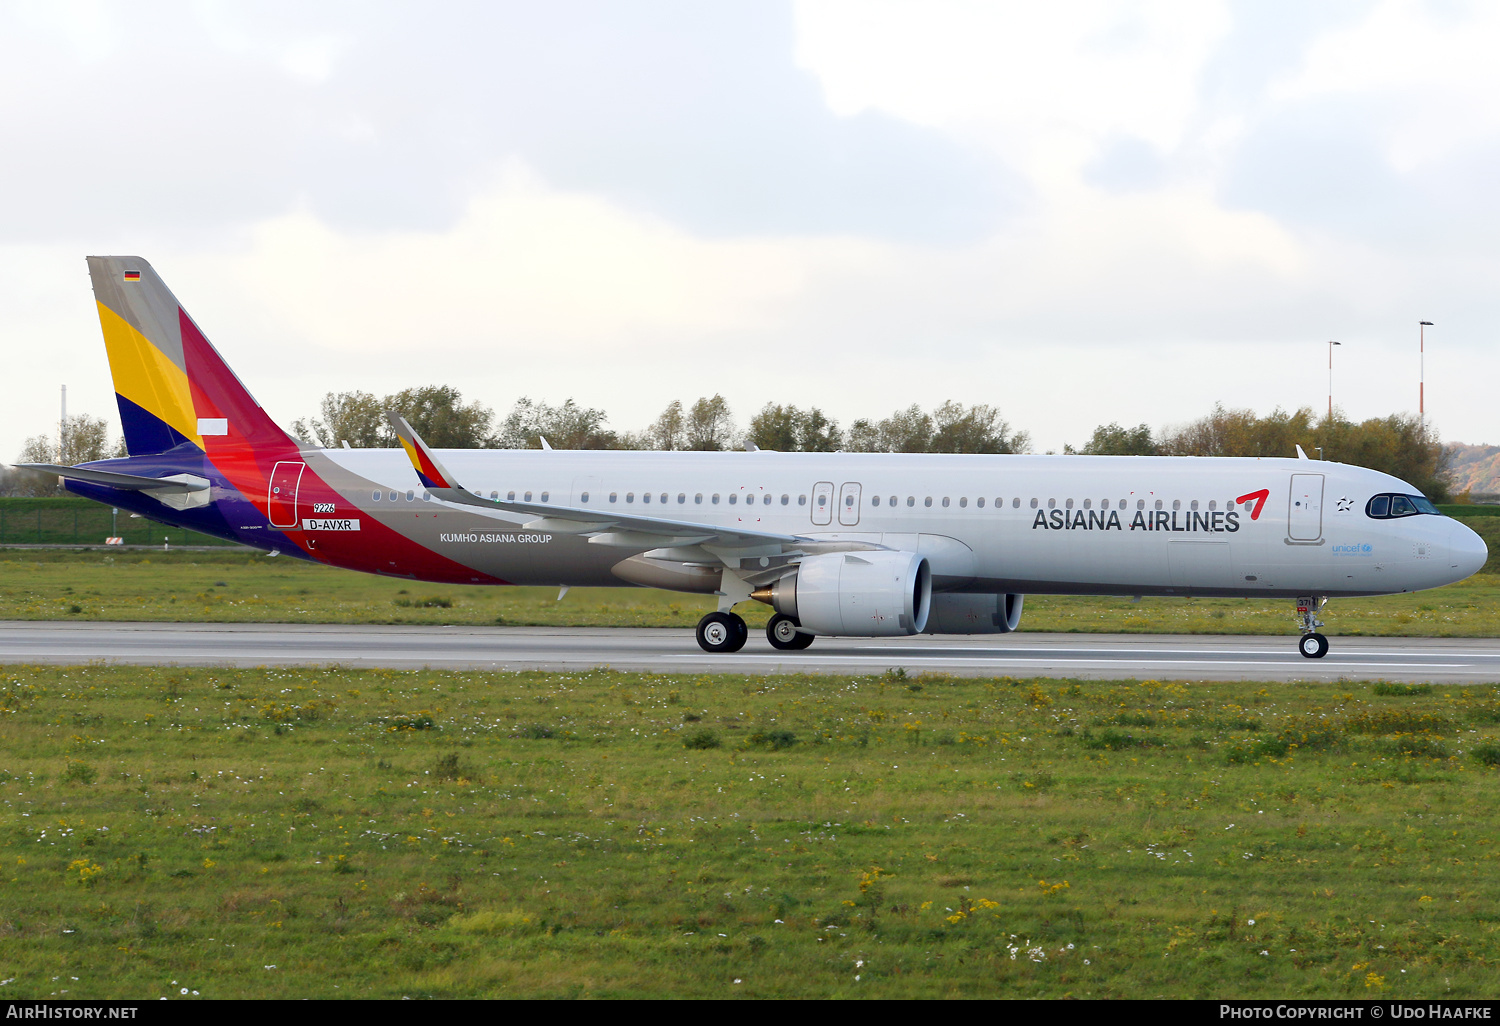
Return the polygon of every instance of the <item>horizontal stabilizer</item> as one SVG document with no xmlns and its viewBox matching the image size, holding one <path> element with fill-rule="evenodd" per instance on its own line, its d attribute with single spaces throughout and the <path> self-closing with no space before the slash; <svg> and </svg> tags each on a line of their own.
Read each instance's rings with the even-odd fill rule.
<svg viewBox="0 0 1500 1026">
<path fill-rule="evenodd" d="M 36 463 L 14 465 L 18 468 L 56 475 L 68 479 L 126 490 L 148 491 L 170 493 L 187 493 L 207 490 L 211 483 L 206 479 L 191 475 L 179 474 L 164 478 L 155 478 L 77 467 Z"/>
</svg>

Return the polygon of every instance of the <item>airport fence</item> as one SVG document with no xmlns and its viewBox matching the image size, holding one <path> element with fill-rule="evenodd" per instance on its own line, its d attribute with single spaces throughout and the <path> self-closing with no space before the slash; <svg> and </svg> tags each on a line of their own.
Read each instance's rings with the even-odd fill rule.
<svg viewBox="0 0 1500 1026">
<path fill-rule="evenodd" d="M 122 545 L 231 546 L 235 543 L 176 527 L 169 527 L 144 518 L 132 517 L 128 510 L 111 508 L 85 499 L 60 497 L 56 498 L 0 498 L 0 545 L 105 545 L 108 538 L 119 537 Z"/>
</svg>

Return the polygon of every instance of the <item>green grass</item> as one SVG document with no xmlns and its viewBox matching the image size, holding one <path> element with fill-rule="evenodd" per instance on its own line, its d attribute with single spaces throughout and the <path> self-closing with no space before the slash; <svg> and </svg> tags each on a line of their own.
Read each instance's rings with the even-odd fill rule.
<svg viewBox="0 0 1500 1026">
<path fill-rule="evenodd" d="M 0 679 L 0 998 L 304 997 L 739 996 L 780 997 L 1493 997 L 1500 950 L 1500 898 L 1494 804 L 1500 780 L 1500 695 L 1493 686 L 1382 693 L 1376 686 L 949 679 L 942 677 L 782 677 L 6 667 Z"/>
<path fill-rule="evenodd" d="M 556 589 L 437 585 L 364 575 L 290 559 L 236 551 L 189 552 L 0 550 L 0 619 L 415 624 L 690 627 L 713 606 L 713 598 L 636 588 L 574 589 L 559 603 Z M 1137 604 L 1125 598 L 1027 596 L 1022 630 L 1071 632 L 1288 635 L 1295 633 L 1293 604 L 1290 600 L 1144 598 Z M 1418 594 L 1334 601 L 1324 613 L 1330 635 L 1500 637 L 1500 574 L 1484 573 L 1455 585 Z M 758 603 L 744 603 L 739 610 L 756 630 L 763 626 L 771 611 Z"/>
<path fill-rule="evenodd" d="M 53 498 L 26 498 L 0 497 L 0 545 L 103 545 L 107 537 L 118 536 L 128 545 L 207 545 L 237 547 L 233 543 L 214 537 L 176 527 L 169 527 L 144 518 L 132 517 L 128 510 L 120 510 L 116 517 L 110 507 L 82 498 L 61 496 Z"/>
</svg>

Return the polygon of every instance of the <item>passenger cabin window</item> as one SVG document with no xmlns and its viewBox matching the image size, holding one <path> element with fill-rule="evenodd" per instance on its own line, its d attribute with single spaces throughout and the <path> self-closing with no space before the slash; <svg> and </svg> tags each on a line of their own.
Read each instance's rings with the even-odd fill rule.
<svg viewBox="0 0 1500 1026">
<path fill-rule="evenodd" d="M 1190 503 L 1190 510 L 1195 511 L 1199 509 L 1199 500 L 1192 500 Z"/>
<path fill-rule="evenodd" d="M 1012 499 L 1012 508 L 1020 508 L 1020 500 L 1019 496 Z M 1035 506 L 1036 504 L 1034 499 L 1031 504 Z M 997 500 L 997 505 L 999 504 L 999 500 Z"/>
<path fill-rule="evenodd" d="M 652 497 L 650 493 L 643 493 L 642 498 L 643 503 L 647 503 L 648 504 L 652 501 Z"/>
<path fill-rule="evenodd" d="M 609 495 L 608 500 L 611 504 L 617 502 L 618 498 L 618 492 L 611 492 Z"/>
<path fill-rule="evenodd" d="M 799 495 L 798 500 L 798 506 L 805 506 L 807 498 L 806 495 Z"/>
<path fill-rule="evenodd" d="M 668 493 L 660 493 L 659 500 L 662 504 L 666 504 L 668 501 Z"/>
<path fill-rule="evenodd" d="M 986 501 L 984 497 L 978 497 L 976 500 L 976 506 L 979 508 L 984 508 Z M 1000 504 L 998 499 L 996 504 L 997 508 Z"/>
<path fill-rule="evenodd" d="M 966 497 L 960 497 L 959 502 L 959 507 L 963 508 L 967 507 L 968 501 Z"/>
<path fill-rule="evenodd" d="M 589 502 L 589 492 L 585 491 L 581 493 L 581 502 L 585 504 Z"/>
<path fill-rule="evenodd" d="M 1065 509 L 1072 509 L 1074 506 L 1074 500 L 1070 498 L 1065 501 Z"/>
<path fill-rule="evenodd" d="M 540 501 L 544 503 L 549 501 L 549 491 L 543 491 L 540 496 Z"/>
<path fill-rule="evenodd" d="M 1030 508 L 1037 508 L 1039 504 L 1039 500 L 1034 496 L 1030 501 Z"/>
<path fill-rule="evenodd" d="M 950 497 L 944 496 L 941 501 L 941 505 L 945 508 L 949 507 L 950 503 Z"/>
<path fill-rule="evenodd" d="M 929 496 L 924 499 L 924 507 L 931 507 L 933 502 L 933 498 Z"/>
<path fill-rule="evenodd" d="M 532 500 L 532 492 L 528 490 L 524 494 L 524 501 L 529 502 Z"/>
<path fill-rule="evenodd" d="M 677 500 L 679 504 L 686 504 L 686 497 L 685 493 L 679 493 Z M 701 502 L 701 496 L 700 499 Z"/>
<path fill-rule="evenodd" d="M 872 496 L 871 501 L 871 505 L 874 507 L 879 507 L 881 503 L 881 498 L 877 495 L 878 496 Z"/>
<path fill-rule="evenodd" d="M 790 496 L 787 494 L 783 494 L 781 497 L 781 505 L 788 506 L 790 502 Z"/>
<path fill-rule="evenodd" d="M 414 500 L 414 490 L 408 490 L 405 495 L 405 499 L 409 502 Z"/>
<path fill-rule="evenodd" d="M 398 500 L 399 496 L 397 492 L 391 491 L 388 496 L 389 501 L 393 502 Z"/>
<path fill-rule="evenodd" d="M 498 491 L 491 491 L 490 496 L 491 501 L 499 501 L 499 495 Z"/>
<path fill-rule="evenodd" d="M 915 496 L 908 496 L 906 502 L 907 508 L 914 507 L 915 503 Z"/>
<path fill-rule="evenodd" d="M 379 491 L 375 491 L 372 496 L 372 500 L 375 502 L 381 501 L 382 497 L 382 493 Z"/>
<path fill-rule="evenodd" d="M 633 503 L 635 498 L 634 492 L 627 492 L 625 500 L 628 503 Z"/>
<path fill-rule="evenodd" d="M 1159 500 L 1155 500 L 1154 508 L 1157 510 L 1163 510 L 1163 501 L 1158 499 Z"/>
<path fill-rule="evenodd" d="M 728 496 L 728 503 L 732 505 L 737 503 L 738 499 L 737 497 L 737 493 L 730 493 Z"/>
<path fill-rule="evenodd" d="M 702 504 L 703 500 L 703 496 L 702 493 L 695 493 L 694 500 L 695 504 Z"/>
<path fill-rule="evenodd" d="M 770 505 L 773 500 L 773 496 L 768 493 L 762 498 L 763 505 Z"/>
<path fill-rule="evenodd" d="M 718 493 L 714 493 L 711 498 L 711 504 L 719 504 L 720 500 L 720 496 Z"/>
<path fill-rule="evenodd" d="M 1172 511 L 1179 511 L 1181 507 L 1181 500 L 1173 500 L 1172 505 Z"/>
<path fill-rule="evenodd" d="M 516 493 L 512 490 L 507 493 L 507 501 L 514 501 Z"/>
</svg>

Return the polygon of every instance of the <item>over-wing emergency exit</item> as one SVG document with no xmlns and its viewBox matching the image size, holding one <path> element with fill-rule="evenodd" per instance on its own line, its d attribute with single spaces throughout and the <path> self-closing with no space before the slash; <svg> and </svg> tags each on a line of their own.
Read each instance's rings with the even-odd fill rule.
<svg viewBox="0 0 1500 1026">
<path fill-rule="evenodd" d="M 323 449 L 290 437 L 264 413 L 146 260 L 126 256 L 88 258 L 129 457 L 77 466 L 28 465 L 63 477 L 70 491 L 156 520 L 300 558 L 376 574 L 450 583 L 573 586 L 637 585 L 716 595 L 718 608 L 698 623 L 697 640 L 705 650 L 730 653 L 745 645 L 749 631 L 734 607 L 755 600 L 774 608 L 766 638 L 777 649 L 804 648 L 820 635 L 1002 634 L 1018 628 L 1026 593 L 1278 597 L 1296 601 L 1302 654 L 1316 659 L 1328 651 L 1319 614 L 1329 598 L 1410 592 L 1456 582 L 1478 571 L 1488 555 L 1483 541 L 1404 482 L 1376 471 L 1304 458 L 1277 459 L 733 452 L 431 450 L 403 419 L 392 417 L 402 449 Z"/>
</svg>

